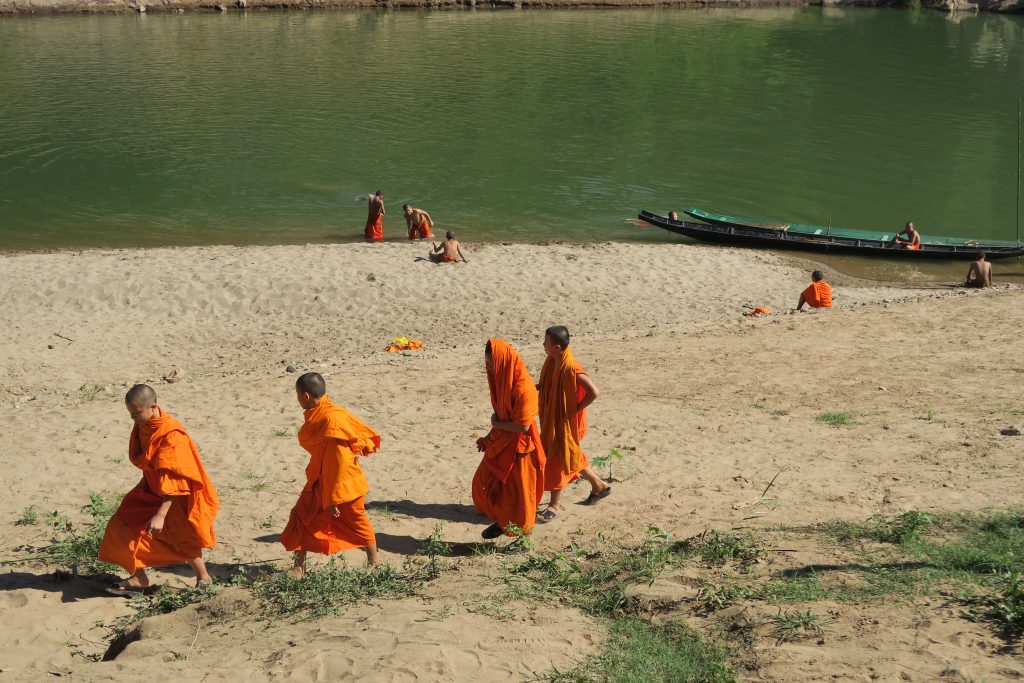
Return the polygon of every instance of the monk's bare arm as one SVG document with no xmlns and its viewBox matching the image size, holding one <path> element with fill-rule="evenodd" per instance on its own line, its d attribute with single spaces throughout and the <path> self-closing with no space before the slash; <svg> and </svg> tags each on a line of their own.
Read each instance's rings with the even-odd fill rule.
<svg viewBox="0 0 1024 683">
<path fill-rule="evenodd" d="M 458 254 L 462 261 L 468 263 L 468 261 L 464 256 L 461 251 L 461 247 L 460 245 L 457 249 Z"/>
<path fill-rule="evenodd" d="M 530 425 L 519 425 L 512 421 L 500 421 L 495 414 L 492 414 L 491 421 L 492 428 L 504 431 L 519 433 L 525 433 L 529 431 Z"/>
<path fill-rule="evenodd" d="M 584 373 L 580 373 L 576 375 L 577 383 L 583 387 L 585 391 L 584 397 L 578 404 L 578 411 L 582 411 L 594 402 L 599 395 L 599 392 L 596 386 L 588 376 Z"/>
<path fill-rule="evenodd" d="M 149 521 L 146 529 L 148 533 L 157 533 L 163 530 L 166 516 L 173 502 L 173 496 L 163 496 L 163 500 L 157 512 Z"/>
</svg>

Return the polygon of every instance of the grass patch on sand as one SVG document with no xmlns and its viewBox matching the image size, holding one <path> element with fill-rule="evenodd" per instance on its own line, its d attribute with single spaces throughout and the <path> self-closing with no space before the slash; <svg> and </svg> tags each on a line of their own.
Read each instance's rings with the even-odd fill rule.
<svg viewBox="0 0 1024 683">
<path fill-rule="evenodd" d="M 845 412 L 825 412 L 814 417 L 815 421 L 820 423 L 827 424 L 833 427 L 847 426 L 857 424 L 852 414 Z"/>
<path fill-rule="evenodd" d="M 98 574 L 119 570 L 116 566 L 101 562 L 98 558 L 99 548 L 108 522 L 120 503 L 121 496 L 89 492 L 89 502 L 80 510 L 89 516 L 89 521 L 82 525 L 76 525 L 66 516 L 51 510 L 44 519 L 52 528 L 54 533 L 49 545 L 32 550 L 32 559 L 43 565 L 55 567 L 59 570 L 69 570 L 74 576 Z"/>
<path fill-rule="evenodd" d="M 612 621 L 609 626 L 609 640 L 603 652 L 593 659 L 569 671 L 551 671 L 536 680 L 554 683 L 592 683 L 612 681 L 616 683 L 655 683 L 660 682 L 731 683 L 739 679 L 724 662 L 730 653 L 725 647 L 707 642 L 691 629 L 679 622 L 653 624 L 637 618 L 625 618 Z"/>
<path fill-rule="evenodd" d="M 23 509 L 21 517 L 14 522 L 15 526 L 33 526 L 39 523 L 38 513 L 34 505 L 29 505 Z"/>
<path fill-rule="evenodd" d="M 555 600 L 607 621 L 611 637 L 602 653 L 571 670 L 547 672 L 539 680 L 565 682 L 602 681 L 644 682 L 677 681 L 733 681 L 737 678 L 725 662 L 731 651 L 724 646 L 708 642 L 682 622 L 670 620 L 655 624 L 646 620 L 637 600 L 629 595 L 628 588 L 633 585 L 653 581 L 667 569 L 693 561 L 715 564 L 727 557 L 741 561 L 756 554 L 756 545 L 746 536 L 711 531 L 679 542 L 658 528 L 651 527 L 643 545 L 590 553 L 573 544 L 567 551 L 545 554 L 537 553 L 515 564 L 508 564 L 502 578 L 506 600 L 513 599 L 550 602 Z"/>
<path fill-rule="evenodd" d="M 420 572 L 402 571 L 389 564 L 355 568 L 331 560 L 326 565 L 308 573 L 301 579 L 282 573 L 257 580 L 252 586 L 253 593 L 261 600 L 261 615 L 268 619 L 284 617 L 298 622 L 338 614 L 346 606 L 381 598 L 400 598 L 414 595 L 424 580 Z"/>
</svg>

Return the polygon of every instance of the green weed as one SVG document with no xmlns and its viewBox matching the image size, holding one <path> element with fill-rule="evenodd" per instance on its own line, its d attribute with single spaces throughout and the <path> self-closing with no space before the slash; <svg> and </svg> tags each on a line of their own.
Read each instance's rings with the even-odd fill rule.
<svg viewBox="0 0 1024 683">
<path fill-rule="evenodd" d="M 89 502 L 81 510 L 91 517 L 91 521 L 81 527 L 77 526 L 66 517 L 53 510 L 47 514 L 47 521 L 54 530 L 54 535 L 49 545 L 36 551 L 35 557 L 43 563 L 69 569 L 73 575 L 101 573 L 118 570 L 115 566 L 99 561 L 98 556 L 99 549 L 107 524 L 120 502 L 121 497 L 106 497 L 102 494 L 89 492 Z"/>
<path fill-rule="evenodd" d="M 267 489 L 269 485 L 266 481 L 264 475 L 250 469 L 243 473 L 243 478 L 249 482 L 244 488 L 247 490 L 257 492 Z"/>
<path fill-rule="evenodd" d="M 821 625 L 820 617 L 809 609 L 804 612 L 794 611 L 784 611 L 780 609 L 779 613 L 771 618 L 774 624 L 778 643 L 790 641 L 802 636 L 821 635 L 824 631 Z"/>
<path fill-rule="evenodd" d="M 290 436 L 290 431 L 287 429 L 279 429 L 275 428 L 273 431 L 273 436 L 281 438 Z"/>
<path fill-rule="evenodd" d="M 844 412 L 825 412 L 814 417 L 815 421 L 837 427 L 846 426 L 856 424 L 854 418 L 850 413 Z"/>
<path fill-rule="evenodd" d="M 39 520 L 37 511 L 35 505 L 30 505 L 23 509 L 21 517 L 15 521 L 15 526 L 33 526 L 38 524 Z"/>
<path fill-rule="evenodd" d="M 631 473 L 632 467 L 626 459 L 627 456 L 623 455 L 617 448 L 610 448 L 608 454 L 603 456 L 598 456 L 591 459 L 591 463 L 592 467 L 599 469 L 607 467 L 607 475 L 603 478 L 607 481 L 618 481 L 614 478 L 613 471 L 613 465 L 618 464 Z"/>
<path fill-rule="evenodd" d="M 430 536 L 419 542 L 418 553 L 429 557 L 426 566 L 427 578 L 432 580 L 441 575 L 447 569 L 448 563 L 443 557 L 451 553 L 451 546 L 442 540 L 444 522 L 437 522 Z"/>
</svg>

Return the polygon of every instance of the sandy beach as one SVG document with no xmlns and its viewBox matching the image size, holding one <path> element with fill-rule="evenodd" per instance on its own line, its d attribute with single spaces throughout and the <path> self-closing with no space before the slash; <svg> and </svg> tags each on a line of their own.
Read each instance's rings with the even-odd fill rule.
<svg viewBox="0 0 1024 683">
<path fill-rule="evenodd" d="M 162 406 L 188 426 L 223 501 L 216 525 L 218 544 L 206 557 L 220 580 L 237 562 L 287 565 L 288 557 L 276 540 L 303 483 L 306 455 L 294 438 L 303 416 L 294 399 L 292 369 L 322 372 L 331 396 L 382 434 L 382 449 L 363 463 L 370 486 L 367 502 L 386 512 L 372 517 L 383 559 L 398 566 L 441 521 L 448 542 L 476 542 L 486 522 L 471 509 L 470 480 L 480 459 L 473 442 L 487 430 L 490 411 L 482 354 L 487 337 L 502 337 L 518 348 L 536 378 L 543 360 L 542 330 L 556 323 L 571 328 L 575 354 L 603 393 L 590 411 L 591 431 L 582 445 L 592 457 L 616 448 L 630 456 L 611 497 L 594 507 L 577 506 L 533 534 L 538 552 L 553 551 L 603 535 L 641 538 L 652 525 L 682 539 L 708 528 L 771 528 L 921 511 L 973 511 L 1021 504 L 1019 466 L 1024 437 L 1002 437 L 1000 428 L 1024 425 L 1020 319 L 1024 287 L 1001 284 L 987 291 L 865 282 L 830 273 L 836 307 L 830 311 L 789 314 L 814 264 L 768 253 L 684 244 L 466 244 L 469 264 L 438 265 L 423 261 L 428 244 L 388 244 L 184 248 L 13 254 L 0 257 L 4 306 L 0 316 L 0 465 L 7 494 L 0 501 L 0 559 L 18 559 L 53 536 L 47 525 L 15 525 L 27 506 L 79 518 L 89 492 L 126 492 L 140 477 L 125 457 L 130 426 L 122 395 L 136 381 L 154 385 Z M 541 603 L 499 620 L 473 607 L 493 591 L 501 557 L 464 557 L 415 597 L 361 604 L 343 614 L 303 623 L 257 621 L 246 589 L 226 588 L 205 604 L 143 621 L 142 636 L 112 661 L 92 662 L 85 655 L 105 652 L 104 629 L 95 625 L 130 613 L 125 600 L 102 596 L 84 579 L 55 581 L 49 568 L 25 562 L 0 567 L 0 680 L 30 681 L 56 675 L 78 681 L 211 680 L 521 681 L 599 651 L 607 637 L 603 624 L 571 607 Z M 900 603 L 817 604 L 831 619 L 820 642 L 759 639 L 735 665 L 744 681 L 1012 680 L 1024 677 L 1023 654 L 951 601 L 927 597 Z M 848 549 L 796 544 L 764 561 L 761 572 L 835 561 Z M 693 587 L 675 581 L 674 611 L 710 638 L 718 622 L 688 607 Z M 775 475 L 773 511 L 753 521 L 742 520 Z M 388 354 L 382 349 L 399 335 L 424 341 L 422 351 Z M 855 415 L 853 424 L 837 429 L 814 419 L 828 410 Z M 187 586 L 182 567 L 153 573 L 164 584 Z M 777 313 L 756 320 L 742 316 L 745 306 L 769 306 Z M 585 484 L 566 492 L 569 503 L 586 498 Z"/>
</svg>

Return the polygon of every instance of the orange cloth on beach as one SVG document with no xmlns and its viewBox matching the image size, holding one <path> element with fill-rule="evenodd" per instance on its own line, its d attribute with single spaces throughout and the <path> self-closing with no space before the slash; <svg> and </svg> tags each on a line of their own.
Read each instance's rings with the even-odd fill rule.
<svg viewBox="0 0 1024 683">
<path fill-rule="evenodd" d="M 219 500 L 200 459 L 198 450 L 183 426 L 169 414 L 162 412 L 142 427 L 134 425 L 129 442 L 129 460 L 143 471 L 143 478 L 124 498 L 109 522 L 100 546 L 99 559 L 122 566 L 130 575 L 141 568 L 158 567 L 189 561 L 200 557 L 202 548 L 212 548 L 215 543 L 213 523 L 219 507 Z M 147 523 L 157 512 L 166 496 L 173 496 L 162 531 L 152 534 L 146 532 Z"/>
<path fill-rule="evenodd" d="M 748 311 L 743 313 L 744 316 L 750 317 L 754 317 L 764 315 L 771 315 L 772 311 L 771 307 L 760 307 L 760 306 Z"/>
<path fill-rule="evenodd" d="M 364 234 L 367 240 L 376 241 L 381 241 L 384 239 L 383 230 L 383 215 L 379 215 L 374 219 L 368 219 L 364 230 Z"/>
<path fill-rule="evenodd" d="M 448 263 L 455 263 L 457 258 L 445 254 L 440 256 L 439 259 L 441 262 Z"/>
<path fill-rule="evenodd" d="M 577 375 L 584 374 L 583 368 L 576 360 L 571 350 L 566 348 L 559 359 L 547 358 L 541 371 L 539 406 L 542 439 L 548 459 L 545 471 L 545 491 L 560 490 L 580 477 L 580 471 L 590 465 L 580 443 L 587 431 L 586 411 L 577 409 L 586 393 L 584 387 L 577 384 Z"/>
<path fill-rule="evenodd" d="M 832 308 L 832 290 L 830 285 L 822 280 L 818 282 L 814 282 L 802 292 L 801 297 L 811 308 Z"/>
<path fill-rule="evenodd" d="M 408 344 L 397 344 L 393 343 L 388 345 L 385 349 L 388 352 L 395 352 L 407 350 L 417 350 L 423 348 L 423 342 L 415 340 L 409 340 Z"/>
<path fill-rule="evenodd" d="M 487 373 L 492 407 L 499 421 L 510 421 L 519 426 L 529 426 L 528 432 L 510 432 L 492 428 L 488 435 L 478 440 L 477 445 L 485 450 L 472 482 L 472 494 L 475 508 L 504 529 L 513 523 L 526 533 L 531 531 L 535 523 L 536 511 L 544 492 L 543 479 L 545 455 L 536 421 L 538 406 L 537 390 L 519 354 L 503 339 L 490 339 L 490 346 L 494 370 Z"/>
<path fill-rule="evenodd" d="M 365 511 L 364 501 L 368 485 L 356 455 L 368 456 L 379 448 L 380 438 L 378 434 L 343 408 L 334 405 L 325 394 L 313 408 L 305 411 L 305 422 L 298 434 L 299 443 L 311 456 L 305 471 L 307 481 L 279 539 L 287 551 L 303 550 L 326 554 L 375 544 L 374 530 Z M 332 516 L 328 508 L 337 505 L 340 515 L 337 519 Z"/>
</svg>

